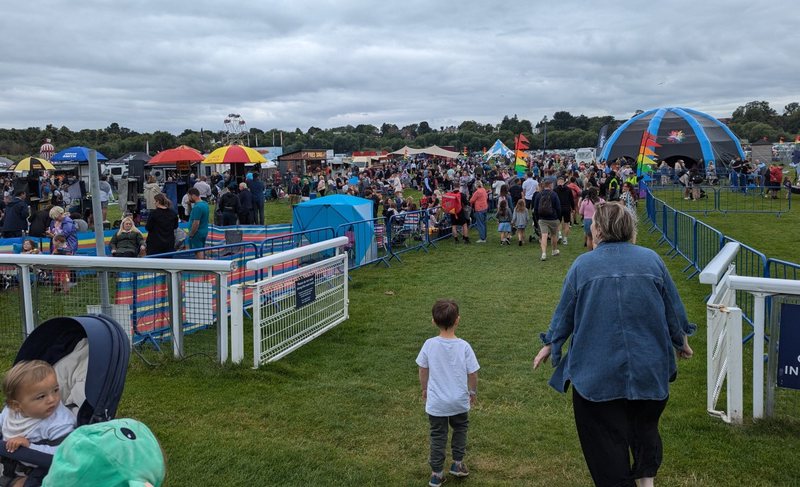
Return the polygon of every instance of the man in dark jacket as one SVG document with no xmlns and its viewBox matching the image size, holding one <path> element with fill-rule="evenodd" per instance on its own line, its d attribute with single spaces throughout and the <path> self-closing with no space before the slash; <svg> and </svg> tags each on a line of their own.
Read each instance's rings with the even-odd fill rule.
<svg viewBox="0 0 800 487">
<path fill-rule="evenodd" d="M 570 231 L 570 225 L 572 213 L 575 209 L 575 205 L 572 190 L 565 185 L 565 178 L 561 175 L 557 180 L 557 187 L 555 188 L 555 192 L 558 197 L 560 205 L 561 221 L 560 241 L 563 245 L 567 245 Z"/>
<path fill-rule="evenodd" d="M 547 257 L 547 250 L 548 240 L 552 243 L 552 256 L 557 256 L 560 252 L 557 247 L 558 239 L 558 228 L 561 217 L 561 210 L 560 201 L 553 189 L 553 181 L 551 177 L 546 177 L 541 184 L 541 189 L 535 194 L 534 201 L 534 214 L 539 223 L 541 234 L 540 244 L 542 252 L 541 259 L 543 262 Z"/>
<path fill-rule="evenodd" d="M 236 225 L 237 219 L 239 212 L 239 201 L 238 196 L 227 189 L 229 188 L 223 188 L 222 193 L 220 197 L 218 206 L 222 216 L 222 225 L 225 226 Z"/>
<path fill-rule="evenodd" d="M 28 230 L 29 207 L 25 200 L 26 194 L 24 190 L 20 189 L 6 206 L 2 229 L 3 238 L 13 238 L 22 237 L 24 232 Z"/>
<path fill-rule="evenodd" d="M 246 183 L 252 195 L 253 201 L 253 216 L 252 220 L 254 224 L 264 225 L 264 207 L 265 201 L 264 184 L 260 179 L 258 173 L 253 173 L 253 178 Z"/>
<path fill-rule="evenodd" d="M 251 216 L 253 209 L 253 199 L 252 194 L 248 188 L 246 183 L 243 182 L 239 184 L 239 193 L 238 197 L 239 201 L 239 224 L 244 225 L 248 225 L 252 223 Z"/>
</svg>

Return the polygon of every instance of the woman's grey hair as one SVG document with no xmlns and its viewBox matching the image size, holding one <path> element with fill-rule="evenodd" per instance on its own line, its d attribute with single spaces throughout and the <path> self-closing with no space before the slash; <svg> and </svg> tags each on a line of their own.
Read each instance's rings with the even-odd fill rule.
<svg viewBox="0 0 800 487">
<path fill-rule="evenodd" d="M 635 241 L 637 228 L 637 216 L 623 205 L 616 203 L 597 204 L 595 215 L 592 221 L 597 228 L 601 241 L 606 242 L 622 242 Z"/>
</svg>

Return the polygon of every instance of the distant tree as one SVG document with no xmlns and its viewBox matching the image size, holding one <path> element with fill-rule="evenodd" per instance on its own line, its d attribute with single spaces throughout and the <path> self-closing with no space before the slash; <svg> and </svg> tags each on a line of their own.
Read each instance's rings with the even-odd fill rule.
<svg viewBox="0 0 800 487">
<path fill-rule="evenodd" d="M 367 135 L 375 135 L 379 133 L 379 131 L 377 127 L 373 125 L 369 124 L 359 124 L 354 129 L 356 133 Z"/>
<path fill-rule="evenodd" d="M 404 137 L 409 138 L 413 138 L 417 137 L 418 132 L 419 124 L 411 124 L 405 126 L 401 129 L 401 133 Z"/>
<path fill-rule="evenodd" d="M 751 101 L 743 106 L 739 106 L 732 114 L 732 123 L 760 122 L 770 124 L 774 123 L 778 113 L 773 109 L 772 109 L 767 101 Z"/>
<path fill-rule="evenodd" d="M 476 121 L 471 120 L 465 121 L 461 123 L 458 127 L 459 132 L 463 131 L 478 132 L 480 131 L 480 126 Z"/>
<path fill-rule="evenodd" d="M 772 126 L 766 123 L 757 121 L 750 121 L 738 126 L 738 131 L 736 132 L 739 136 L 747 139 L 752 142 L 760 140 L 766 136 L 767 140 L 773 141 L 777 140 L 778 130 Z"/>
<path fill-rule="evenodd" d="M 396 136 L 400 134 L 400 129 L 394 124 L 385 123 L 381 125 L 381 130 L 380 132 L 383 137 Z"/>
<path fill-rule="evenodd" d="M 424 135 L 432 132 L 433 130 L 427 121 L 423 121 L 418 124 L 417 134 L 420 135 Z"/>
<path fill-rule="evenodd" d="M 569 112 L 565 111 L 559 111 L 554 113 L 549 128 L 553 130 L 567 130 L 573 127 L 574 122 L 574 118 Z"/>
</svg>

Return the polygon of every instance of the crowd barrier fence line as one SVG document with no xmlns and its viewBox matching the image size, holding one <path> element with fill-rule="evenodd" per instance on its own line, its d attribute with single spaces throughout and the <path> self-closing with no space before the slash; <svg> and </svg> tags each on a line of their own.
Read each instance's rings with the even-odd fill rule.
<svg viewBox="0 0 800 487">
<path fill-rule="evenodd" d="M 791 279 L 800 279 L 800 264 L 769 258 L 762 252 L 737 240 L 725 235 L 720 231 L 684 212 L 677 210 L 655 196 L 648 186 L 646 190 L 645 212 L 651 224 L 651 232 L 659 232 L 661 235 L 656 245 L 667 243 L 670 249 L 667 255 L 672 258 L 679 256 L 686 260 L 687 265 L 683 270 L 684 274 L 691 271 L 686 279 L 692 279 L 705 267 L 728 242 L 737 242 L 740 247 L 735 259 L 737 275 L 752 277 L 777 277 Z M 752 327 L 755 302 L 753 295 L 747 292 L 737 291 L 736 301 L 742 310 L 743 317 Z M 745 342 L 753 338 L 753 332 L 744 337 Z"/>
</svg>

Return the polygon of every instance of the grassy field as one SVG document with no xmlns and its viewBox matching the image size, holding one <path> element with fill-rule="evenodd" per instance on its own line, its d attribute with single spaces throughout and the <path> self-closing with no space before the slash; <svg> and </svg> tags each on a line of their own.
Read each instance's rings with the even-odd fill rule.
<svg viewBox="0 0 800 487">
<path fill-rule="evenodd" d="M 218 366 L 202 355 L 179 362 L 162 359 L 154 369 L 133 358 L 118 415 L 135 417 L 150 425 L 162 443 L 168 459 L 168 486 L 216 485 L 237 486 L 284 485 L 425 485 L 427 481 L 427 421 L 420 396 L 414 360 L 423 341 L 436 333 L 430 322 L 430 307 L 437 297 L 453 297 L 460 303 L 462 319 L 458 334 L 472 344 L 480 362 L 478 403 L 472 411 L 467 461 L 472 473 L 468 480 L 447 484 L 483 486 L 506 485 L 562 486 L 591 485 L 574 430 L 570 399 L 548 388 L 549 367 L 533 373 L 529 364 L 539 347 L 537 334 L 547 328 L 567 267 L 583 249 L 577 232 L 560 256 L 540 263 L 536 246 L 499 246 L 494 226 L 490 222 L 489 243 L 464 246 L 445 241 L 429 253 L 405 253 L 402 264 L 359 269 L 351 275 L 350 320 L 275 364 L 253 370 L 246 366 Z M 665 457 L 658 479 L 659 485 L 797 485 L 796 452 L 800 447 L 800 410 L 796 396 L 783 397 L 778 418 L 734 428 L 705 414 L 705 297 L 709 287 L 683 279 L 681 259 L 667 259 L 692 321 L 701 325 L 692 342 L 696 357 L 679 363 L 679 376 L 672 388 L 670 402 L 662 421 Z M 762 238 L 765 229 L 795 221 L 797 209 L 791 215 L 720 219 L 719 229 L 775 256 L 795 238 L 779 230 L 770 242 Z M 266 210 L 269 222 L 291 218 L 287 205 L 270 202 Z M 639 244 L 654 247 L 656 236 L 641 230 Z M 0 351 L 3 365 L 9 365 L 13 351 Z"/>
</svg>

